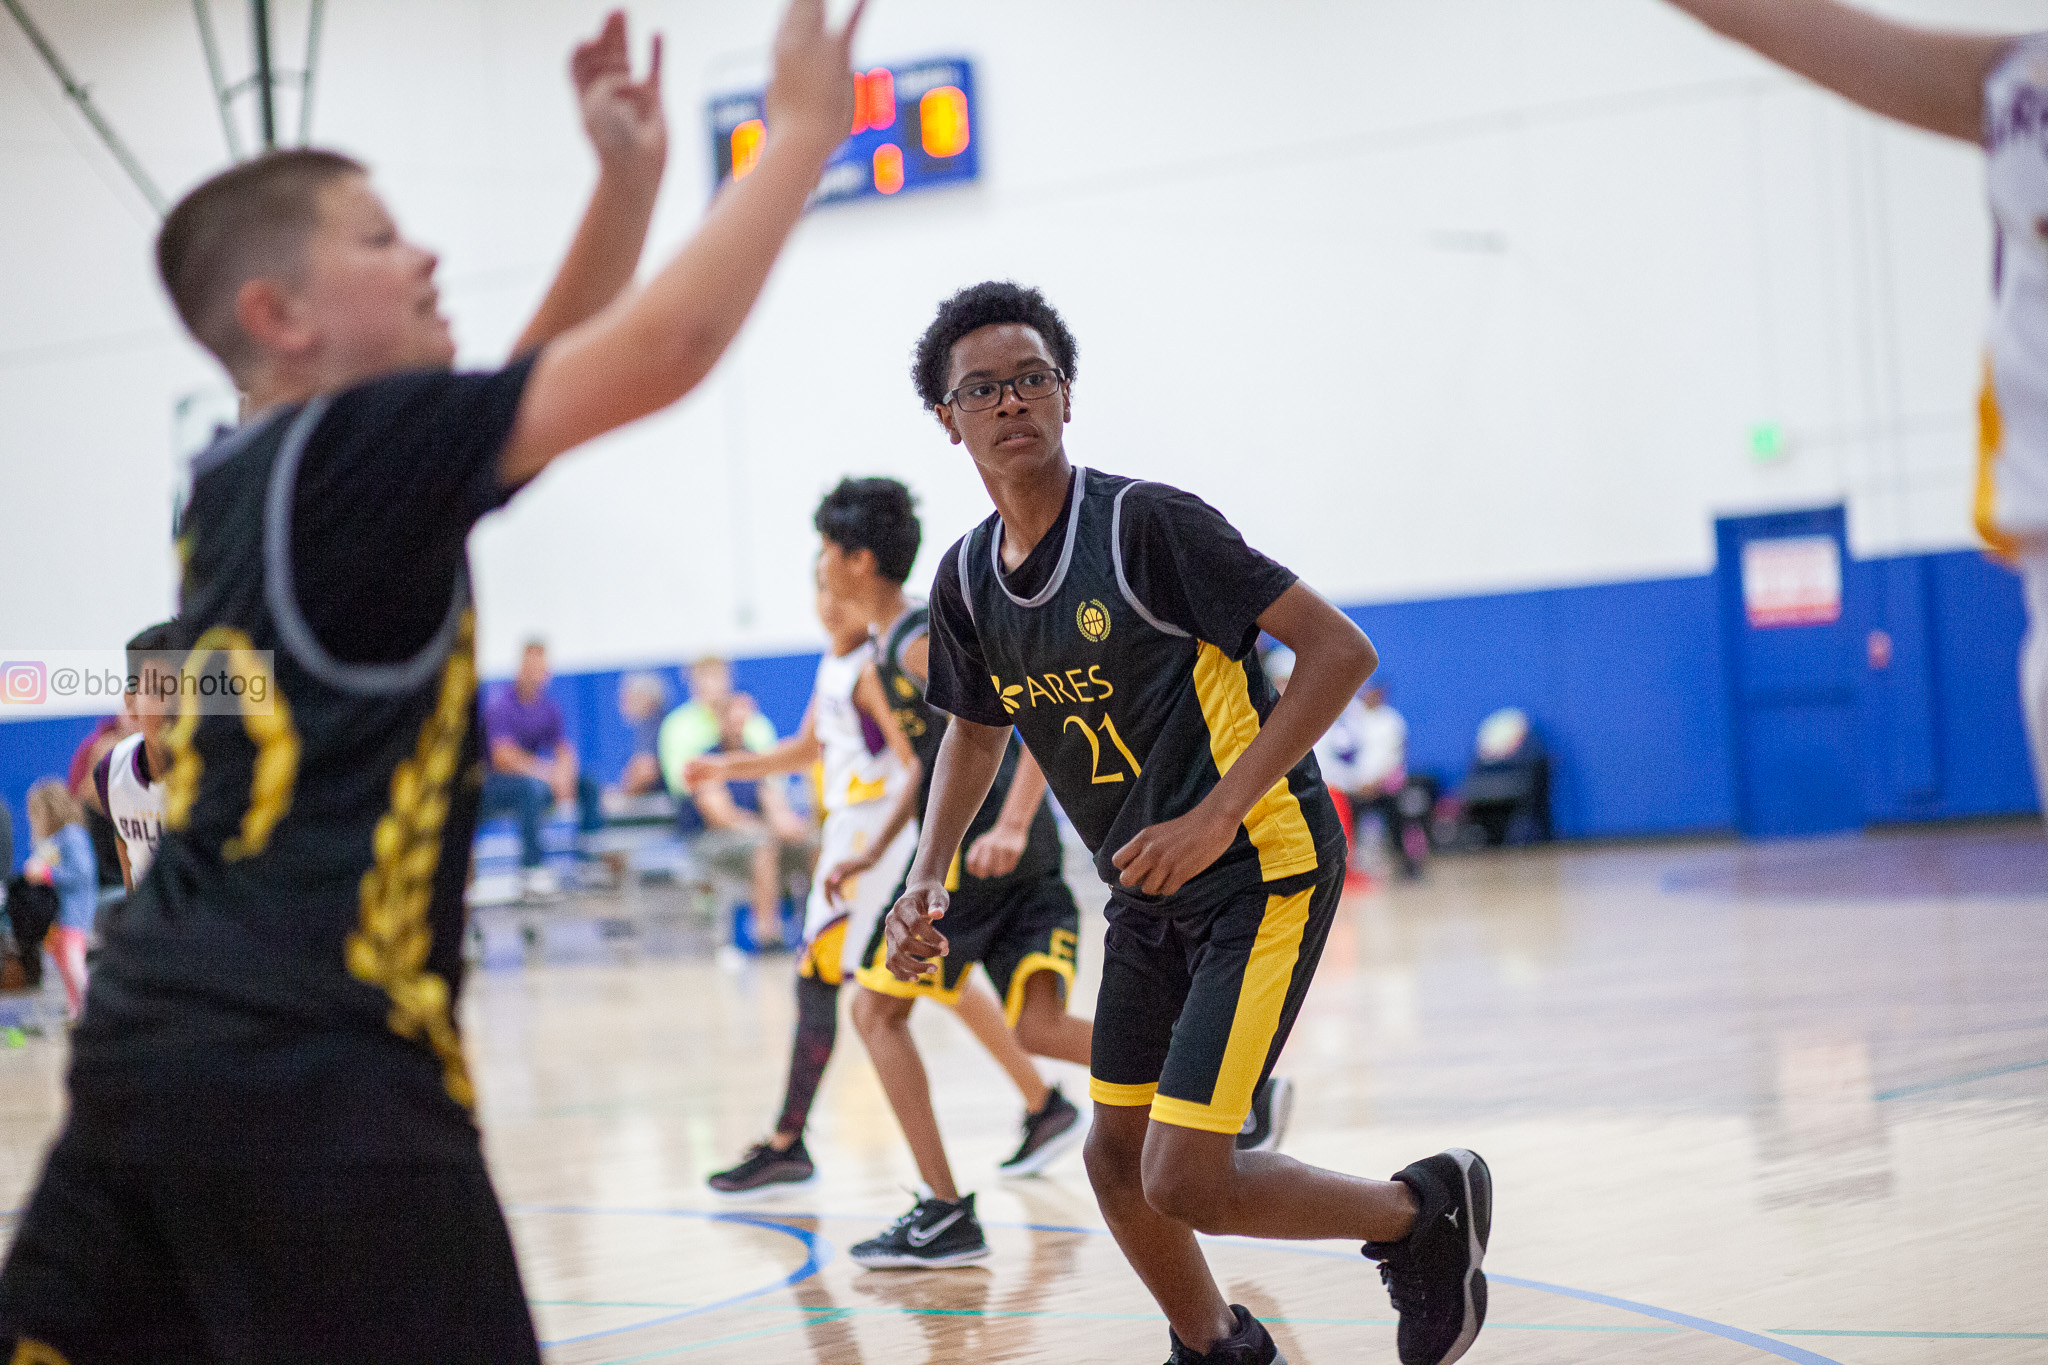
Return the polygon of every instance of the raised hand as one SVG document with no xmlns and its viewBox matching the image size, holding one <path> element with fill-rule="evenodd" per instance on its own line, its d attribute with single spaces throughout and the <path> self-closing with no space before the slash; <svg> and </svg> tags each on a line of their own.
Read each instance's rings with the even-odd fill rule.
<svg viewBox="0 0 2048 1365">
<path fill-rule="evenodd" d="M 791 0 L 773 43 L 773 74 L 765 97 L 766 121 L 770 136 L 799 134 L 832 148 L 848 136 L 855 110 L 850 54 L 853 38 L 867 2 L 859 0 L 843 29 L 834 34 L 826 24 L 823 0 Z"/>
<path fill-rule="evenodd" d="M 914 981 L 932 972 L 948 950 L 947 939 L 933 926 L 947 913 L 949 894 L 940 886 L 924 885 L 911 887 L 889 912 L 884 927 L 887 969 L 899 980 Z"/>
<path fill-rule="evenodd" d="M 649 70 L 645 81 L 635 82 L 632 78 L 626 19 L 622 11 L 611 12 L 596 38 L 579 45 L 571 56 L 571 72 L 585 129 L 605 171 L 657 182 L 667 161 L 667 128 L 661 97 L 662 37 L 657 33 L 652 38 Z"/>
</svg>

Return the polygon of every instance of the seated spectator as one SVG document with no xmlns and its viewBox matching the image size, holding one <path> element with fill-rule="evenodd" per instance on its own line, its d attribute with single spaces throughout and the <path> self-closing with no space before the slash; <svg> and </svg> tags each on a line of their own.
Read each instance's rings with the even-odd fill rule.
<svg viewBox="0 0 2048 1365">
<path fill-rule="evenodd" d="M 1384 685 L 1369 681 L 1312 748 L 1327 786 L 1346 797 L 1354 816 L 1375 815 L 1384 830 L 1387 845 L 1404 878 L 1418 877 L 1428 852 L 1426 821 L 1430 803 L 1426 795 L 1418 802 L 1410 792 L 1405 749 L 1408 726 L 1399 712 L 1386 703 Z M 1284 691 L 1294 665 L 1294 652 L 1280 645 L 1266 655 L 1265 668 L 1276 689 Z"/>
<path fill-rule="evenodd" d="M 688 784 L 683 779 L 683 766 L 691 759 L 720 748 L 721 710 L 734 691 L 730 666 L 724 659 L 708 655 L 692 665 L 689 676 L 690 700 L 669 714 L 660 726 L 657 745 L 660 768 L 667 788 L 680 800 L 686 796 Z M 744 738 L 745 749 L 763 753 L 774 746 L 778 737 L 773 723 L 750 706 Z"/>
<path fill-rule="evenodd" d="M 83 810 L 62 781 L 49 777 L 31 786 L 27 799 L 27 811 L 35 845 L 22 873 L 27 882 L 52 889 L 58 896 L 58 912 L 47 941 L 65 988 L 68 1017 L 75 1022 L 82 1010 L 87 984 L 86 952 L 98 905 L 96 857 L 83 823 Z"/>
<path fill-rule="evenodd" d="M 1461 793 L 1465 817 L 1488 845 L 1513 845 L 1550 840 L 1553 836 L 1550 802 L 1550 767 L 1547 751 L 1525 711 L 1510 707 L 1493 712 L 1480 725 L 1474 758 Z"/>
<path fill-rule="evenodd" d="M 621 715 L 633 735 L 633 750 L 619 782 L 619 792 L 629 798 L 659 791 L 663 785 L 663 776 L 658 756 L 659 739 L 668 702 L 668 689 L 660 675 L 649 672 L 634 672 L 626 675 L 621 682 L 619 703 Z"/>
<path fill-rule="evenodd" d="M 487 820 L 510 812 L 518 817 L 521 843 L 522 895 L 540 900 L 559 894 L 560 888 L 545 862 L 540 829 L 558 801 L 576 801 L 579 833 L 585 835 L 604 827 L 598 785 L 580 770 L 576 749 L 567 739 L 559 706 L 547 690 L 550 677 L 545 643 L 534 640 L 526 645 L 514 683 L 497 691 L 484 708 L 484 724 L 488 745 L 488 765 L 483 784 L 481 818 Z M 620 874 L 616 858 L 609 858 L 616 880 Z"/>
<path fill-rule="evenodd" d="M 691 799 L 678 814 L 686 836 L 695 832 L 695 854 L 712 871 L 748 883 L 752 891 L 748 917 L 736 918 L 733 947 L 744 953 L 768 944 L 762 927 L 777 921 L 780 904 L 792 880 L 808 882 L 818 845 L 810 824 L 790 807 L 784 778 L 745 780 L 722 778 L 715 757 L 701 755 L 685 764 L 681 775 Z M 749 721 L 756 713 L 750 696 L 733 692 L 720 703 L 716 753 L 752 752 Z M 794 947 L 787 934 L 778 934 L 782 946 Z"/>
</svg>

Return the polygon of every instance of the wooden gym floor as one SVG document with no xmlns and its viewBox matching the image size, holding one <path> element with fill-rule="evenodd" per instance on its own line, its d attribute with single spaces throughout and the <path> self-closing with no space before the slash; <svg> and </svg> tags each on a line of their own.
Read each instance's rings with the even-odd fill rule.
<svg viewBox="0 0 2048 1365">
<path fill-rule="evenodd" d="M 2048 842 L 2031 823 L 1761 845 L 1702 843 L 1519 852 L 1440 861 L 1426 880 L 1349 897 L 1282 1066 L 1301 1086 L 1286 1150 L 1304 1159 L 1378 1177 L 1445 1145 L 1473 1146 L 1491 1162 L 1497 1185 L 1490 1320 L 1472 1362 L 2048 1363 Z M 953 1019 L 927 1005 L 918 1023 L 958 1177 L 975 1189 L 995 1255 L 980 1267 L 931 1273 L 862 1273 L 843 1253 L 908 1207 L 912 1169 L 855 1034 L 845 1026 L 808 1139 L 822 1173 L 815 1185 L 744 1206 L 719 1203 L 701 1182 L 765 1132 L 781 1094 L 792 1010 L 787 956 L 726 972 L 660 891 L 546 911 L 530 961 L 477 971 L 464 1015 L 493 1165 L 550 1362 L 1155 1362 L 1165 1357 L 1164 1325 L 1105 1233 L 1076 1154 L 1039 1179 L 1004 1184 L 992 1172 L 1017 1139 L 1018 1097 Z M 1289 1245 L 1224 1239 L 1209 1249 L 1228 1294 L 1265 1318 L 1293 1365 L 1394 1360 L 1394 1321 L 1372 1267 L 1348 1244 Z M 18 1205 L 61 1112 L 62 1041 L 34 1039 L 0 1057 L 0 1208 Z M 1102 895 L 1089 887 L 1079 1008 L 1092 1011 Z M 516 942 L 517 911 L 499 911 L 494 940 Z M 1048 1064 L 1077 1098 L 1085 1079 Z"/>
</svg>

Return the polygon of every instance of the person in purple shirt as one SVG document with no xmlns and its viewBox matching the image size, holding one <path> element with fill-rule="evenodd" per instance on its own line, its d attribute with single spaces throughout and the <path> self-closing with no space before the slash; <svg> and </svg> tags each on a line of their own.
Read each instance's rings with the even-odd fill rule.
<svg viewBox="0 0 2048 1365">
<path fill-rule="evenodd" d="M 579 830 L 584 836 L 604 826 L 598 784 L 581 770 L 576 749 L 566 738 L 561 710 L 547 689 L 550 677 L 545 643 L 537 640 L 526 643 L 514 682 L 493 695 L 484 708 L 484 725 L 489 748 L 489 763 L 482 789 L 482 820 L 515 813 L 520 825 L 522 894 L 531 897 L 553 895 L 558 889 L 544 862 L 540 830 L 557 801 L 576 800 Z"/>
</svg>

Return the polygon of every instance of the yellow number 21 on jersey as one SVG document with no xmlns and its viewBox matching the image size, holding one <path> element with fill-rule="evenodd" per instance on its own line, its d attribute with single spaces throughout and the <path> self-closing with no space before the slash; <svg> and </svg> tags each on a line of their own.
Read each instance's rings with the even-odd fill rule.
<svg viewBox="0 0 2048 1365">
<path fill-rule="evenodd" d="M 1091 783 L 1097 785 L 1120 783 L 1125 780 L 1125 774 L 1119 770 L 1105 773 L 1101 770 L 1101 745 L 1094 732 L 1082 717 L 1070 714 L 1063 719 L 1063 730 L 1070 726 L 1078 728 L 1091 748 Z M 1100 727 L 1129 765 L 1133 775 L 1142 775 L 1141 767 L 1117 731 L 1110 717 L 1106 714 L 1101 718 Z"/>
</svg>

